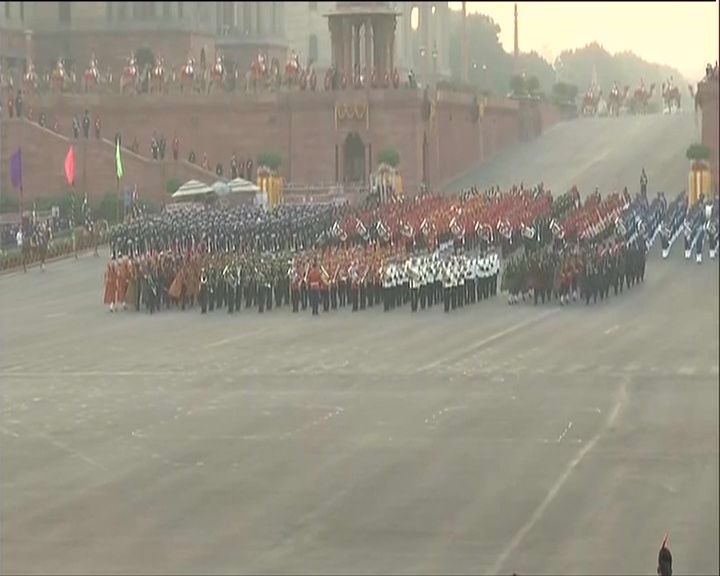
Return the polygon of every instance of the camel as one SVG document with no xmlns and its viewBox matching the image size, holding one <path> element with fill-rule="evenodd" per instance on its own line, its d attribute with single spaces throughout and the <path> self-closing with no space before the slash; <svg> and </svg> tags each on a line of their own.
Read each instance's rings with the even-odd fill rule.
<svg viewBox="0 0 720 576">
<path fill-rule="evenodd" d="M 14 89 L 14 84 L 13 80 L 12 75 L 4 73 L 0 65 L 0 93 L 8 92 L 12 93 Z"/>
<path fill-rule="evenodd" d="M 94 89 L 99 89 L 112 82 L 112 77 L 109 67 L 105 74 L 101 73 L 98 66 L 97 60 L 93 54 L 88 68 L 84 71 L 83 78 L 83 89 L 86 93 Z"/>
<path fill-rule="evenodd" d="M 151 71 L 149 89 L 150 93 L 156 93 L 163 94 L 167 93 L 168 76 L 165 71 L 163 58 L 159 58 L 156 64 Z"/>
<path fill-rule="evenodd" d="M 51 73 L 50 78 L 50 89 L 53 94 L 61 93 L 67 90 L 69 86 L 70 81 L 61 58 L 57 62 L 55 67 Z"/>
<path fill-rule="evenodd" d="M 39 91 L 39 78 L 33 66 L 32 62 L 28 62 L 28 66 L 27 71 L 23 76 L 23 92 L 26 94 L 37 94 Z"/>
<path fill-rule="evenodd" d="M 222 56 L 217 56 L 215 63 L 211 67 L 207 74 L 207 93 L 209 94 L 217 88 L 222 89 L 225 85 L 225 81 L 226 71 L 224 66 Z"/>
<path fill-rule="evenodd" d="M 298 55 L 294 53 L 288 60 L 285 67 L 284 80 L 284 84 L 289 89 L 300 85 L 302 76 L 305 72 L 299 61 Z"/>
<path fill-rule="evenodd" d="M 250 67 L 245 76 L 245 87 L 246 91 L 262 88 L 275 87 L 280 76 L 279 65 L 279 61 L 275 58 L 273 58 L 269 67 L 266 66 L 264 57 L 260 54 L 253 62 Z"/>
<path fill-rule="evenodd" d="M 681 111 L 681 94 L 679 88 L 676 86 L 672 86 L 668 83 L 663 83 L 661 92 L 664 105 L 664 112 L 669 114 L 676 113 Z"/>
<path fill-rule="evenodd" d="M 613 87 L 607 99 L 608 116 L 619 116 L 619 112 L 622 105 L 626 100 L 629 92 L 629 86 L 625 86 L 624 90 L 621 92 L 617 87 Z"/>
<path fill-rule="evenodd" d="M 182 68 L 180 74 L 180 92 L 189 92 L 191 93 L 198 90 L 198 73 L 196 68 L 194 59 L 190 57 L 187 62 Z"/>
<path fill-rule="evenodd" d="M 128 60 L 128 64 L 124 68 L 119 81 L 120 89 L 121 94 L 125 94 L 128 89 L 133 93 L 137 94 L 139 84 L 141 79 L 141 75 L 136 62 L 134 55 Z"/>
<path fill-rule="evenodd" d="M 652 83 L 649 90 L 642 86 L 636 89 L 630 102 L 632 111 L 636 114 L 647 114 L 648 108 L 648 104 L 654 93 L 655 87 L 655 83 Z"/>
<path fill-rule="evenodd" d="M 581 111 L 582 115 L 586 117 L 595 116 L 597 113 L 602 94 L 602 90 L 595 91 L 591 89 L 584 95 L 582 103 L 582 107 Z"/>
</svg>

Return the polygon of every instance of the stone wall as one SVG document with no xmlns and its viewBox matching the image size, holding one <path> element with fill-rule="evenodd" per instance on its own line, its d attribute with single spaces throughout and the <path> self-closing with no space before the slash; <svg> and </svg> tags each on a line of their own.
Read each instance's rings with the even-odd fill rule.
<svg viewBox="0 0 720 576">
<path fill-rule="evenodd" d="M 110 140 L 80 139 L 76 141 L 48 130 L 26 120 L 15 119 L 11 120 L 4 119 L 2 125 L 2 180 L 1 184 L 3 191 L 11 191 L 9 178 L 8 159 L 20 146 L 22 153 L 24 198 L 29 202 L 38 197 L 46 197 L 68 190 L 64 169 L 64 162 L 70 146 L 74 146 L 75 164 L 75 185 L 80 194 L 87 192 L 91 199 L 100 200 L 103 195 L 116 189 L 116 169 L 114 147 Z M 198 179 L 212 183 L 213 176 L 200 168 L 183 161 L 155 162 L 126 150 L 123 153 L 124 177 L 121 184 L 123 188 L 137 184 L 139 196 L 158 203 L 168 201 L 168 197 L 165 193 L 165 184 L 171 177 L 182 183 L 190 179 Z"/>
<path fill-rule="evenodd" d="M 344 181 L 344 145 L 350 133 L 359 136 L 365 151 L 365 174 L 374 169 L 378 152 L 387 146 L 398 149 L 406 191 L 416 190 L 422 181 L 424 164 L 431 186 L 437 187 L 519 141 L 536 137 L 560 118 L 549 106 L 539 103 L 520 106 L 517 101 L 491 100 L 478 102 L 479 114 L 473 114 L 474 99 L 471 94 L 437 92 L 426 112 L 422 94 L 405 90 L 376 91 L 314 92 L 159 96 L 77 95 L 28 97 L 27 103 L 35 120 L 44 111 L 51 127 L 57 118 L 62 136 L 70 136 L 73 115 L 81 116 L 85 109 L 101 119 L 104 134 L 111 140 L 118 129 L 122 133 L 124 145 L 128 146 L 137 138 L 142 158 L 138 157 L 138 182 L 147 177 L 153 189 L 165 189 L 161 181 L 170 175 L 160 173 L 156 163 L 145 164 L 150 153 L 150 141 L 153 134 L 166 136 L 169 156 L 171 140 L 177 135 L 180 142 L 180 156 L 185 159 L 193 149 L 199 164 L 206 154 L 212 170 L 219 161 L 228 175 L 230 158 L 235 153 L 241 161 L 252 157 L 254 163 L 261 152 L 276 151 L 283 157 L 282 173 L 287 181 L 310 183 Z M 112 145 L 108 142 L 102 153 L 110 156 L 104 163 L 112 162 Z M 102 189 L 114 183 L 110 180 L 96 183 Z M 206 183 L 215 178 L 210 174 L 201 174 Z"/>
</svg>

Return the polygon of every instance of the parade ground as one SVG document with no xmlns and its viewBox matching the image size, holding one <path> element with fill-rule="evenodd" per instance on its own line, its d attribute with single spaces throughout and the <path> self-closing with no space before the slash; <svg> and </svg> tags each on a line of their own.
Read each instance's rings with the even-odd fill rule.
<svg viewBox="0 0 720 576">
<path fill-rule="evenodd" d="M 2 334 L 1 556 L 3 573 L 213 573 L 653 573 L 663 533 L 667 531 L 677 573 L 718 574 L 718 264 L 706 259 L 702 266 L 684 260 L 679 242 L 668 262 L 651 255 L 645 284 L 597 306 L 508 306 L 505 296 L 445 315 L 438 307 L 413 316 L 407 307 L 387 314 L 376 308 L 355 314 L 348 310 L 314 317 L 282 309 L 263 315 L 243 309 L 240 314 L 187 312 L 110 314 L 101 304 L 105 258 L 83 257 L 0 278 Z"/>
</svg>

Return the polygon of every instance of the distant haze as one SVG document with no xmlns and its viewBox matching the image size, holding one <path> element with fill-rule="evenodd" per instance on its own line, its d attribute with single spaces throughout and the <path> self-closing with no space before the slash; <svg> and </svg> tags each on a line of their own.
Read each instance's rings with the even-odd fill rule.
<svg viewBox="0 0 720 576">
<path fill-rule="evenodd" d="M 520 50 L 524 52 L 535 51 L 545 56 L 551 54 L 556 57 L 562 50 L 580 48 L 596 40 L 611 53 L 631 51 L 649 62 L 671 65 L 676 68 L 687 78 L 694 81 L 702 77 L 706 62 L 715 62 L 718 58 L 719 32 L 719 2 L 669 2 L 665 3 L 627 2 L 518 2 L 519 40 Z M 468 13 L 479 12 L 490 16 L 502 29 L 500 39 L 506 51 L 513 52 L 513 2 L 467 2 Z M 460 9 L 462 3 L 450 2 L 451 9 Z"/>
</svg>

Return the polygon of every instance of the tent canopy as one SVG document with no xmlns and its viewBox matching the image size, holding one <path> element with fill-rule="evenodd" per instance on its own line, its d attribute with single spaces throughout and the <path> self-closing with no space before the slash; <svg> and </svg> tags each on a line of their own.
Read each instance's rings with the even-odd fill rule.
<svg viewBox="0 0 720 576">
<path fill-rule="evenodd" d="M 259 192 L 260 188 L 255 184 L 249 181 L 245 180 L 241 178 L 236 178 L 232 180 L 227 184 L 231 194 L 255 194 Z"/>
<path fill-rule="evenodd" d="M 171 197 L 176 200 L 181 199 L 193 198 L 206 196 L 214 192 L 213 188 L 203 183 L 196 180 L 190 180 L 181 186 Z"/>
</svg>

